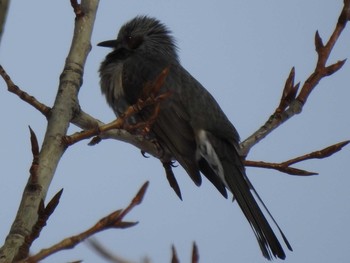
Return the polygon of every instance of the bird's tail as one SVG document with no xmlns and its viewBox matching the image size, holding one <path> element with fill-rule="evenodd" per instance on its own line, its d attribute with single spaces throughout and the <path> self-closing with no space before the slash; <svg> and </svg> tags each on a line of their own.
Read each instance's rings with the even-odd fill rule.
<svg viewBox="0 0 350 263">
<path fill-rule="evenodd" d="M 285 259 L 285 253 L 277 237 L 259 206 L 258 201 L 276 226 L 282 238 L 288 249 L 292 251 L 292 248 L 284 234 L 274 218 L 273 217 L 249 180 L 244 173 L 232 174 L 232 173 L 225 177 L 231 177 L 226 179 L 229 188 L 232 192 L 245 216 L 249 222 L 257 239 L 262 252 L 265 257 L 270 260 L 274 257 L 277 257 L 281 259 Z M 252 193 L 256 196 L 256 200 Z M 237 179 L 242 178 L 244 179 Z"/>
<path fill-rule="evenodd" d="M 277 237 L 258 204 L 259 202 L 263 208 L 276 226 L 279 231 L 284 242 L 289 250 L 293 250 L 279 226 L 263 202 L 246 175 L 243 163 L 237 151 L 233 145 L 222 139 L 218 138 L 207 132 L 205 132 L 199 136 L 199 150 L 202 157 L 207 161 L 209 165 L 216 174 L 222 180 L 225 185 L 232 193 L 237 202 L 251 226 L 260 246 L 263 256 L 270 260 L 276 257 L 283 259 L 285 258 L 285 253 Z"/>
</svg>

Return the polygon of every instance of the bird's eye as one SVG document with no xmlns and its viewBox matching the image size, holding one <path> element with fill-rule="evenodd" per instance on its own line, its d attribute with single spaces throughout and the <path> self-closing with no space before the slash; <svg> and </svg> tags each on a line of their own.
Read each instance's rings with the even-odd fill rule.
<svg viewBox="0 0 350 263">
<path fill-rule="evenodd" d="M 131 49 L 135 49 L 139 47 L 142 43 L 143 39 L 141 36 L 130 36 L 130 35 L 126 37 L 126 42 L 129 48 Z"/>
</svg>

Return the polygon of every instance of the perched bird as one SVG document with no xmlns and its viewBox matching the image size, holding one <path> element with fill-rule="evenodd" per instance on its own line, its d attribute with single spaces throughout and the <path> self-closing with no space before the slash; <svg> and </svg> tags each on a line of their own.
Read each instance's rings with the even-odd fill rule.
<svg viewBox="0 0 350 263">
<path fill-rule="evenodd" d="M 220 192 L 223 196 L 227 198 L 226 188 L 231 192 L 251 226 L 260 246 L 263 256 L 270 260 L 274 257 L 285 259 L 285 253 L 278 239 L 266 218 L 265 214 L 269 216 L 277 227 L 288 249 L 293 250 L 284 235 L 251 184 L 246 174 L 242 159 L 240 155 L 239 136 L 236 130 L 211 94 L 188 72 L 181 65 L 178 58 L 175 41 L 168 28 L 157 19 L 146 16 L 138 16 L 122 26 L 116 39 L 102 42 L 97 45 L 112 48 L 112 52 L 107 55 L 100 67 L 101 89 L 107 101 L 118 117 L 130 106 L 155 94 L 150 94 L 149 84 L 153 82 L 168 68 L 167 74 L 158 94 L 169 94 L 168 98 L 159 102 L 159 109 L 149 131 L 149 138 L 155 140 L 164 153 L 161 159 L 166 170 L 169 182 L 181 199 L 181 193 L 171 169 L 170 163 L 175 160 L 184 168 L 196 185 L 201 185 L 201 174 L 207 177 Z M 146 122 L 154 113 L 156 106 L 142 108 L 134 117 L 129 118 L 130 124 L 135 124 L 141 121 Z M 258 202 L 265 212 L 260 209 Z"/>
</svg>

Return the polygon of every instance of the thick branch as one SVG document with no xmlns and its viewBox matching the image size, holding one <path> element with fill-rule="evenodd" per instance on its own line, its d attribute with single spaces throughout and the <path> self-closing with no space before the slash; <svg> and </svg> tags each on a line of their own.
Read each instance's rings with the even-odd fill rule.
<svg viewBox="0 0 350 263">
<path fill-rule="evenodd" d="M 0 262 L 12 262 L 14 258 L 25 241 L 26 237 L 31 235 L 33 228 L 38 220 L 38 210 L 40 203 L 44 200 L 58 163 L 65 149 L 61 142 L 61 138 L 66 135 L 69 123 L 78 107 L 77 98 L 77 94 L 82 81 L 83 68 L 88 54 L 90 50 L 90 41 L 98 3 L 98 0 L 86 0 L 81 2 L 81 7 L 84 11 L 85 16 L 75 20 L 75 30 L 70 51 L 66 61 L 64 69 L 60 77 L 60 83 L 55 102 L 48 119 L 48 123 L 46 132 L 39 156 L 39 162 L 37 172 L 37 177 L 39 188 L 31 189 L 28 183 L 24 191 L 21 203 L 15 220 L 7 237 L 4 245 L 0 250 Z"/>
</svg>

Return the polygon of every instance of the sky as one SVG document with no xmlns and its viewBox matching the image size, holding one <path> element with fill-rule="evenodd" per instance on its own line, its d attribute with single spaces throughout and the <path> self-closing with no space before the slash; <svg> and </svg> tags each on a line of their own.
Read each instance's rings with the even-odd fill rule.
<svg viewBox="0 0 350 263">
<path fill-rule="evenodd" d="M 84 111 L 105 122 L 113 120 L 114 116 L 101 94 L 99 86 L 98 67 L 109 50 L 95 46 L 98 42 L 115 38 L 121 25 L 137 15 L 143 14 L 156 17 L 168 26 L 177 40 L 182 65 L 213 94 L 244 140 L 265 122 L 278 104 L 285 81 L 292 66 L 296 68 L 296 80 L 302 83 L 313 71 L 316 60 L 314 36 L 317 29 L 325 43 L 334 28 L 343 4 L 340 0 L 285 1 L 277 0 L 168 1 L 154 0 L 150 1 L 101 1 L 92 37 L 92 48 L 85 67 L 84 82 L 79 94 L 80 105 Z M 144 159 L 137 148 L 119 141 L 107 140 L 94 147 L 87 146 L 87 141 L 80 142 L 67 150 L 60 162 L 48 194 L 48 199 L 64 187 L 60 203 L 32 248 L 33 253 L 90 227 L 102 217 L 127 205 L 144 181 L 151 182 L 142 204 L 134 209 L 124 220 L 140 222 L 137 226 L 124 230 L 109 230 L 96 236 L 108 249 L 133 262 L 139 262 L 146 256 L 154 262 L 170 262 L 172 243 L 176 248 L 180 262 L 189 262 L 193 241 L 197 242 L 201 263 L 224 262 L 265 262 L 252 231 L 237 204 L 223 198 L 205 178 L 200 188 L 196 187 L 180 166 L 174 170 L 182 191 L 183 201 L 179 200 L 168 184 L 161 163 L 154 158 Z M 248 176 L 289 240 L 294 250 L 287 253 L 286 263 L 335 262 L 349 262 L 350 211 L 349 175 L 350 145 L 328 159 L 307 161 L 294 166 L 320 174 L 312 177 L 297 177 L 266 169 L 247 168 Z M 47 105 L 52 106 L 71 40 L 74 23 L 74 15 L 69 1 L 20 1 L 12 0 L 0 50 L 0 62 L 17 85 Z M 348 61 L 339 72 L 321 81 L 309 98 L 301 114 L 285 123 L 252 149 L 247 159 L 260 161 L 279 162 L 350 139 L 350 123 L 348 102 L 350 95 L 350 66 Z M 6 84 L 0 80 L 0 117 L 2 121 L 0 156 L 1 173 L 0 178 L 0 237 L 3 242 L 14 219 L 28 175 L 32 158 L 30 147 L 28 124 L 33 128 L 41 144 L 46 128 L 46 120 L 40 113 L 6 90 Z M 83 243 L 72 250 L 58 253 L 42 262 L 67 262 L 80 259 L 86 262 L 105 262 Z M 350 28 L 346 28 L 335 47 L 330 59 L 330 63 L 350 57 Z M 71 125 L 69 133 L 80 130 Z"/>
</svg>

